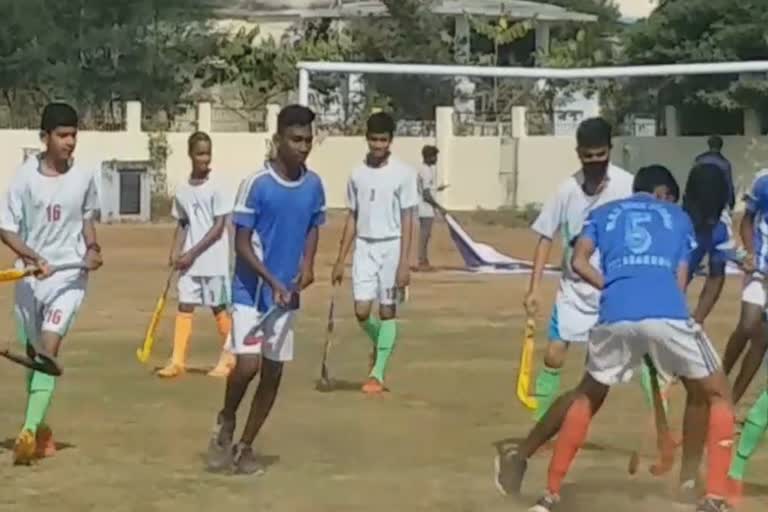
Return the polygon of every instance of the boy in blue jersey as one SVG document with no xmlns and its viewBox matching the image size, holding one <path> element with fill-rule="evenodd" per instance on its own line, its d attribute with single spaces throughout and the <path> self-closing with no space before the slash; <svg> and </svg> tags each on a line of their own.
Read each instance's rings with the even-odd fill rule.
<svg viewBox="0 0 768 512">
<path fill-rule="evenodd" d="M 744 259 L 745 280 L 742 294 L 741 311 L 738 324 L 728 341 L 723 358 L 723 366 L 726 373 L 730 373 L 750 340 L 749 349 L 743 359 L 739 373 L 734 382 L 733 390 L 734 402 L 739 402 L 759 368 L 768 347 L 768 331 L 764 316 L 764 310 L 766 306 L 766 295 L 765 278 L 768 273 L 768 168 L 757 173 L 749 192 L 745 196 L 746 208 L 740 224 L 740 234 L 746 255 Z"/>
<path fill-rule="evenodd" d="M 530 512 L 550 512 L 557 506 L 563 479 L 578 450 L 584 442 L 592 416 L 599 410 L 611 386 L 630 379 L 646 354 L 650 355 L 660 373 L 667 376 L 676 375 L 682 379 L 687 391 L 705 399 L 709 406 L 708 443 L 708 472 L 706 495 L 697 508 L 701 512 L 716 512 L 728 509 L 725 498 L 728 490 L 727 474 L 734 434 L 734 420 L 728 384 L 715 351 L 704 333 L 691 319 L 683 292 L 688 282 L 688 258 L 695 245 L 695 232 L 688 216 L 679 206 L 661 200 L 663 193 L 658 188 L 667 178 L 652 168 L 641 170 L 635 178 L 633 197 L 606 204 L 590 214 L 574 250 L 572 265 L 579 276 L 601 291 L 598 325 L 591 332 L 589 337 L 587 371 L 581 383 L 572 393 L 572 400 L 555 446 L 548 473 L 547 491 Z M 590 257 L 598 251 L 602 272 L 591 265 Z M 689 437 L 698 434 L 690 431 L 691 423 L 685 423 L 683 435 Z"/>
<path fill-rule="evenodd" d="M 293 359 L 293 325 L 298 306 L 298 293 L 314 282 L 314 263 L 320 228 L 325 219 L 325 199 L 323 186 L 319 176 L 304 166 L 312 147 L 314 113 L 302 106 L 294 105 L 283 108 L 278 117 L 278 128 L 273 140 L 276 156 L 259 171 L 242 182 L 234 211 L 236 264 L 232 287 L 233 310 L 232 351 L 236 357 L 236 365 L 228 377 L 224 406 L 218 415 L 212 438 L 209 443 L 208 464 L 211 470 L 231 469 L 234 473 L 253 474 L 264 472 L 263 466 L 254 454 L 251 445 L 272 409 L 280 385 L 284 363 Z M 236 413 L 249 384 L 260 371 L 261 376 L 240 441 L 232 447 Z"/>
</svg>

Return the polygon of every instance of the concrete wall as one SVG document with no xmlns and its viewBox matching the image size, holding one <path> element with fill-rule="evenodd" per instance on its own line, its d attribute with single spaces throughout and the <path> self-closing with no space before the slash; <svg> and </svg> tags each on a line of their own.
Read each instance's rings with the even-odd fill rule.
<svg viewBox="0 0 768 512">
<path fill-rule="evenodd" d="M 438 198 L 447 208 L 459 210 L 492 209 L 515 204 L 520 207 L 545 201 L 563 180 L 578 168 L 573 137 L 526 136 L 522 127 L 513 127 L 513 138 L 487 137 L 462 137 L 454 135 L 452 109 L 440 108 L 437 116 L 438 124 L 435 138 L 401 137 L 395 139 L 393 151 L 397 157 L 414 166 L 419 166 L 423 144 L 436 144 L 440 151 L 439 182 L 451 185 Z M 706 137 L 632 137 L 615 139 L 613 162 L 631 171 L 651 163 L 661 163 L 671 168 L 681 182 L 685 179 L 693 158 L 706 148 Z M 324 179 L 329 207 L 343 207 L 345 202 L 345 185 L 350 172 L 363 160 L 367 145 L 362 137 L 325 136 L 319 132 L 309 164 Z M 98 165 L 107 160 L 149 160 L 149 134 L 141 132 L 141 108 L 134 103 L 128 109 L 127 129 L 123 132 L 80 132 L 76 158 Z M 269 133 L 216 133 L 211 133 L 214 143 L 214 172 L 220 175 L 233 196 L 241 179 L 261 167 L 267 152 Z M 733 161 L 737 188 L 742 191 L 749 185 L 755 172 L 768 165 L 768 137 L 725 137 L 725 154 Z M 22 159 L 24 148 L 40 147 L 38 132 L 9 130 L 0 135 L 0 152 L 5 156 L 0 163 L 0 188 L 4 189 Z M 170 152 L 166 167 L 169 193 L 186 177 L 189 170 L 186 146 L 187 133 L 167 133 Z M 203 114 L 211 110 L 203 104 L 197 113 L 202 129 L 211 126 Z M 275 127 L 276 108 L 271 108 L 267 118 L 269 127 Z"/>
</svg>

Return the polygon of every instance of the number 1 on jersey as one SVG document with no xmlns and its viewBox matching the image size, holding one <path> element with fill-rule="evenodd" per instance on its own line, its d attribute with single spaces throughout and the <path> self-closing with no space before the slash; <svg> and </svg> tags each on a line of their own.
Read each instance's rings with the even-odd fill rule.
<svg viewBox="0 0 768 512">
<path fill-rule="evenodd" d="M 61 207 L 57 203 L 53 205 L 48 205 L 46 208 L 47 222 L 56 222 L 60 220 L 61 216 Z"/>
</svg>

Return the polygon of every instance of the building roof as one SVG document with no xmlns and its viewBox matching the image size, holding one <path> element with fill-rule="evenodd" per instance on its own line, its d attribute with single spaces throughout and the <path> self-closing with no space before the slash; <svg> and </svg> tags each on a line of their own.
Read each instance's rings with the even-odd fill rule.
<svg viewBox="0 0 768 512">
<path fill-rule="evenodd" d="M 387 8 L 383 3 L 377 0 L 358 1 L 312 0 L 279 0 L 269 1 L 247 0 L 214 0 L 221 15 L 238 18 L 293 17 L 308 19 L 315 18 L 354 18 L 372 16 L 387 16 Z M 455 16 L 466 14 L 477 16 L 495 16 L 506 15 L 516 19 L 536 19 L 544 21 L 557 22 L 575 21 L 582 22 L 591 22 L 596 20 L 595 16 L 568 10 L 558 6 L 525 0 L 436 0 L 433 12 L 448 16 Z"/>
</svg>

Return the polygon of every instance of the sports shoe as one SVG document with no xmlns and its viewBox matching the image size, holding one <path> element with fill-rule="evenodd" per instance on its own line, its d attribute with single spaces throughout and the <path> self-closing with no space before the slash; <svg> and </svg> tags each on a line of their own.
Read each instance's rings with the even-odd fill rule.
<svg viewBox="0 0 768 512">
<path fill-rule="evenodd" d="M 45 458 L 54 456 L 57 451 L 53 436 L 52 429 L 47 425 L 43 424 L 38 427 L 36 434 L 36 458 Z"/>
<path fill-rule="evenodd" d="M 163 378 L 174 378 L 182 376 L 186 373 L 186 369 L 182 366 L 178 364 L 174 363 L 169 363 L 167 366 L 157 371 L 156 376 Z"/>
<path fill-rule="evenodd" d="M 522 483 L 527 469 L 527 460 L 518 456 L 517 452 L 513 452 L 508 454 L 500 454 L 495 457 L 494 462 L 494 469 L 495 485 L 501 494 L 507 496 L 520 496 Z"/>
<path fill-rule="evenodd" d="M 369 395 L 378 395 L 384 393 L 384 388 L 383 384 L 379 380 L 374 377 L 370 377 L 364 384 L 362 387 L 362 393 Z"/>
<path fill-rule="evenodd" d="M 217 416 L 217 420 L 212 432 L 209 442 L 206 460 L 209 471 L 222 471 L 230 469 L 232 465 L 232 442 L 236 424 L 235 419 L 226 420 L 221 413 Z"/>
<path fill-rule="evenodd" d="M 36 444 L 35 435 L 30 430 L 26 429 L 21 432 L 14 443 L 13 454 L 13 465 L 31 465 L 34 461 L 36 457 Z"/>
<path fill-rule="evenodd" d="M 560 501 L 560 497 L 549 493 L 548 493 L 539 499 L 535 505 L 528 509 L 528 512 L 551 512 L 555 510 Z"/>
<path fill-rule="evenodd" d="M 700 501 L 696 508 L 696 512 L 729 512 L 731 509 L 726 500 L 721 498 L 706 497 Z"/>
<path fill-rule="evenodd" d="M 235 474 L 256 475 L 262 475 L 265 471 L 265 467 L 256 457 L 251 446 L 243 443 L 239 443 L 232 448 L 233 471 Z"/>
<path fill-rule="evenodd" d="M 227 377 L 235 365 L 235 356 L 230 352 L 226 350 L 223 350 L 217 364 L 207 375 L 211 377 L 220 378 Z"/>
</svg>

